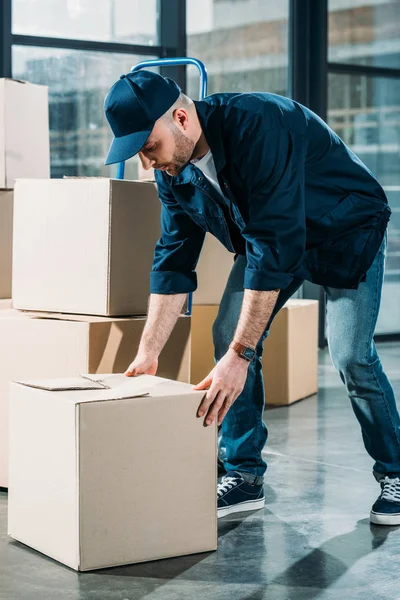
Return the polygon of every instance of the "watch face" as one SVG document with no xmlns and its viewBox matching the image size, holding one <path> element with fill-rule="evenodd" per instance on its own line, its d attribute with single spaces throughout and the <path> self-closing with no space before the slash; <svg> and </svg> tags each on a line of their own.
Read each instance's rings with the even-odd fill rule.
<svg viewBox="0 0 400 600">
<path fill-rule="evenodd" d="M 242 354 L 245 358 L 250 361 L 253 360 L 253 359 L 255 355 L 255 350 L 251 349 L 252 348 L 246 347 Z"/>
</svg>

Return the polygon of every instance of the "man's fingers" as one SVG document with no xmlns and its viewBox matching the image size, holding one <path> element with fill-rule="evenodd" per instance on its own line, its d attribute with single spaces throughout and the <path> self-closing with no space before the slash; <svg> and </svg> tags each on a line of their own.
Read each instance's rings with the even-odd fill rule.
<svg viewBox="0 0 400 600">
<path fill-rule="evenodd" d="M 218 393 L 219 389 L 217 382 L 213 382 L 210 388 L 207 393 L 203 399 L 198 411 L 198 417 L 201 417 L 205 415 L 208 411 L 210 407 Z"/>
<path fill-rule="evenodd" d="M 137 375 L 139 370 L 137 366 L 134 365 L 134 363 L 132 363 L 125 372 L 124 375 L 128 377 L 133 377 Z"/>
<path fill-rule="evenodd" d="M 193 387 L 194 390 L 203 390 L 208 388 L 212 383 L 212 377 L 210 373 L 206 378 L 205 378 L 199 383 L 194 386 Z"/>
<path fill-rule="evenodd" d="M 215 398 L 209 411 L 206 418 L 205 422 L 207 426 L 211 425 L 218 414 L 225 401 L 227 398 L 224 393 L 220 391 Z"/>
</svg>

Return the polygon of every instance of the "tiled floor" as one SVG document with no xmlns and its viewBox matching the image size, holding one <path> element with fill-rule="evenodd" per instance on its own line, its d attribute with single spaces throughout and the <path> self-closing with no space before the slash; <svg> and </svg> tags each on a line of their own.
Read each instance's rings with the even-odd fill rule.
<svg viewBox="0 0 400 600">
<path fill-rule="evenodd" d="M 227 517 L 219 522 L 220 545 L 217 552 L 88 573 L 76 573 L 8 539 L 6 535 L 7 494 L 0 492 L 0 600 L 138 600 L 143 598 L 166 600 L 186 599 L 217 600 L 400 600 L 400 529 L 371 526 L 368 519 L 370 508 L 379 491 L 371 473 L 372 462 L 364 450 L 359 429 L 340 381 L 325 351 L 320 354 L 320 390 L 318 395 L 286 408 L 269 409 L 264 415 L 270 430 L 269 442 L 265 451 L 269 466 L 266 482 L 267 507 L 245 518 Z M 381 357 L 398 395 L 400 391 L 400 344 L 385 344 L 380 346 Z"/>
</svg>

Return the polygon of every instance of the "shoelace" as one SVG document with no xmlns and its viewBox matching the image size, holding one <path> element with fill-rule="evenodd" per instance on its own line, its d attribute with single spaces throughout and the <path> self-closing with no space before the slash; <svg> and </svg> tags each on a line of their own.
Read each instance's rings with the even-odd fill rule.
<svg viewBox="0 0 400 600">
<path fill-rule="evenodd" d="M 221 481 L 218 485 L 217 490 L 217 495 L 220 496 L 232 489 L 238 485 L 239 479 L 234 477 L 224 476 Z"/>
<path fill-rule="evenodd" d="M 382 490 L 381 495 L 381 499 L 400 503 L 400 478 L 398 477 L 394 478 L 390 478 L 386 476 L 381 482 Z"/>
</svg>

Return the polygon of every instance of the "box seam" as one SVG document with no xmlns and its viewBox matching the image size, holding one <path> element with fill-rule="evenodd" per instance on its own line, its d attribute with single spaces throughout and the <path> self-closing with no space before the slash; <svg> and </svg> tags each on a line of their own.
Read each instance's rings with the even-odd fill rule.
<svg viewBox="0 0 400 600">
<path fill-rule="evenodd" d="M 112 231 L 112 215 L 113 193 L 113 187 L 111 179 L 109 181 L 109 207 L 108 230 L 108 246 L 107 269 L 107 273 L 106 296 L 106 303 L 105 303 L 107 315 L 111 314 L 110 313 L 111 305 L 111 296 L 110 298 L 111 290 L 111 263 Z"/>
<path fill-rule="evenodd" d="M 90 343 L 91 329 L 92 323 L 86 323 L 87 327 L 85 343 L 86 364 L 86 373 L 91 375 L 90 370 L 91 363 L 90 350 L 91 346 Z"/>
<path fill-rule="evenodd" d="M 286 331 L 285 332 L 285 337 L 287 341 L 285 355 L 286 353 L 286 372 L 287 374 L 285 384 L 285 391 L 287 403 L 288 406 L 290 403 L 290 395 L 291 391 L 290 384 L 290 375 L 289 377 L 290 369 L 290 339 L 289 337 L 291 329 L 290 325 L 291 317 L 290 310 L 287 310 L 287 316 L 285 324 Z"/>
<path fill-rule="evenodd" d="M 76 490 L 75 494 L 76 498 L 76 517 L 77 539 L 77 550 L 76 563 L 79 571 L 82 564 L 81 525 L 81 505 L 80 498 L 81 494 L 80 489 L 80 418 L 80 404 L 75 404 L 75 441 L 76 455 L 75 459 L 76 471 Z"/>
<path fill-rule="evenodd" d="M 4 172 L 4 189 L 9 189 L 7 188 L 7 184 L 6 161 L 6 83 L 4 80 L 3 91 L 3 120 L 4 126 L 3 130 L 4 140 L 3 138 L 4 148 L 3 162 Z"/>
</svg>

